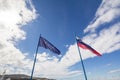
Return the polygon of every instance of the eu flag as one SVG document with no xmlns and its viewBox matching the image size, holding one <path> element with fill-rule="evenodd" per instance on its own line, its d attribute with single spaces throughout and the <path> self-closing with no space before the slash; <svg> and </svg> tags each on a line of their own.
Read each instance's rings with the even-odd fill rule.
<svg viewBox="0 0 120 80">
<path fill-rule="evenodd" d="M 39 42 L 38 46 L 43 47 L 50 50 L 51 51 L 58 54 L 58 56 L 61 52 L 52 44 L 47 40 L 44 38 L 40 36 L 39 41 Z"/>
<path fill-rule="evenodd" d="M 82 41 L 79 37 L 76 37 L 77 43 L 78 46 L 84 49 L 88 49 L 89 50 L 98 56 L 101 56 L 101 54 L 90 46 Z"/>
</svg>

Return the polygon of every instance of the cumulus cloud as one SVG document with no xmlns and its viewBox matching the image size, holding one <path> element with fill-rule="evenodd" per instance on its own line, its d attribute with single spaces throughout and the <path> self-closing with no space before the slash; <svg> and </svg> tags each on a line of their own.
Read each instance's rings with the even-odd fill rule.
<svg viewBox="0 0 120 80">
<path fill-rule="evenodd" d="M 118 18 L 120 18 L 120 1 L 118 0 L 113 0 L 115 1 L 111 0 L 107 1 L 109 0 L 103 0 L 100 6 L 97 11 L 94 20 L 93 18 L 93 22 L 92 20 L 91 22 L 84 31 L 85 32 L 90 32 L 88 31 L 93 32 L 99 27 L 103 24 L 109 23 Z"/>
<path fill-rule="evenodd" d="M 54 78 L 58 78 L 69 77 L 71 76 L 69 75 L 74 76 L 77 74 L 78 75 L 79 74 L 80 76 L 81 72 L 79 71 L 69 71 L 68 67 L 72 66 L 71 65 L 69 62 L 71 61 L 67 62 L 65 62 L 65 60 L 58 61 L 60 60 L 56 57 L 55 56 L 51 57 L 48 55 L 50 54 L 48 54 L 44 52 L 45 53 L 38 54 L 36 65 L 35 71 L 34 75 L 43 77 Z"/>
<path fill-rule="evenodd" d="M 108 0 L 110 1 L 106 0 L 103 0 L 100 6 L 97 11 L 94 19 L 93 20 L 87 27 L 84 31 L 85 32 L 89 32 L 89 35 L 85 35 L 87 36 L 83 37 L 83 40 L 87 42 L 87 43 L 92 42 L 91 46 L 92 45 L 94 48 L 95 46 L 97 50 L 104 54 L 105 53 L 110 53 L 112 52 L 120 49 L 120 29 L 119 25 L 120 27 L 120 22 L 116 20 L 120 17 L 120 1 L 118 0 Z M 101 29 L 98 33 L 98 28 L 103 26 L 100 26 L 103 24 L 109 24 L 104 26 L 107 26 L 102 28 Z M 104 43 L 104 47 L 103 45 Z"/>
<path fill-rule="evenodd" d="M 14 0 L 0 0 L 0 34 L 1 32 L 0 37 L 1 37 L 0 42 L 0 66 L 1 70 L 0 71 L 3 71 L 5 67 L 6 68 L 8 69 L 7 72 L 10 73 L 18 72 L 19 71 L 15 71 L 16 67 L 18 67 L 22 68 L 22 64 L 18 64 L 20 63 L 29 64 L 27 63 L 31 60 L 28 60 L 24 61 L 25 57 L 25 56 L 19 49 L 15 47 L 16 42 L 20 40 L 24 40 L 26 37 L 26 33 L 21 29 L 22 25 L 24 25 L 33 20 L 37 17 L 36 12 L 36 11 L 30 0 L 18 0 L 20 1 Z M 20 69 L 19 70 L 20 72 Z"/>
</svg>

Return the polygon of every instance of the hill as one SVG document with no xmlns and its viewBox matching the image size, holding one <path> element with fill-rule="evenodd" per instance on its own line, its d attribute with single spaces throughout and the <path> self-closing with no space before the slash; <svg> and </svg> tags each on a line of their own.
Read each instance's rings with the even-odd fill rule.
<svg viewBox="0 0 120 80">
<path fill-rule="evenodd" d="M 30 76 L 22 74 L 12 74 L 8 75 L 0 75 L 0 80 L 30 80 Z M 37 77 L 33 77 L 33 80 L 56 80 L 54 79 L 42 78 Z"/>
</svg>

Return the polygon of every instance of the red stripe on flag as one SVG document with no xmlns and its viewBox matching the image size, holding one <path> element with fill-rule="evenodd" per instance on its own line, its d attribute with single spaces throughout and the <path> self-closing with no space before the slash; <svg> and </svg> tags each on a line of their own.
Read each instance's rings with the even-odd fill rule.
<svg viewBox="0 0 120 80">
<path fill-rule="evenodd" d="M 98 56 L 102 56 L 100 53 L 95 50 L 91 49 L 89 49 L 89 50 Z"/>
<path fill-rule="evenodd" d="M 79 42 L 78 40 L 78 43 L 77 43 L 79 47 L 83 48 L 84 49 L 88 49 L 89 50 L 98 56 L 103 56 L 101 54 L 91 47 L 83 42 Z"/>
<path fill-rule="evenodd" d="M 78 43 L 78 46 L 84 49 L 88 49 L 86 46 L 80 43 Z"/>
</svg>

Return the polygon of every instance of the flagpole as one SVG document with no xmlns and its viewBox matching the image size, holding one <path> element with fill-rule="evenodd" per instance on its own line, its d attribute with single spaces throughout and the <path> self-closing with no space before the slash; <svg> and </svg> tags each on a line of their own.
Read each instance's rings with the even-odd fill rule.
<svg viewBox="0 0 120 80">
<path fill-rule="evenodd" d="M 87 77 L 84 65 L 82 58 L 82 57 L 78 44 L 77 45 L 77 46 L 79 54 L 81 61 L 82 66 L 84 74 L 85 80 L 87 80 Z M 77 43 L 77 40 L 76 41 Z"/>
<path fill-rule="evenodd" d="M 37 57 L 38 50 L 39 46 L 39 41 L 38 39 L 38 43 L 35 55 L 33 66 L 31 74 L 30 80 L 32 80 L 34 71 L 36 61 Z M 40 35 L 41 37 L 41 34 Z M 40 40 L 40 37 L 39 38 Z"/>
</svg>

